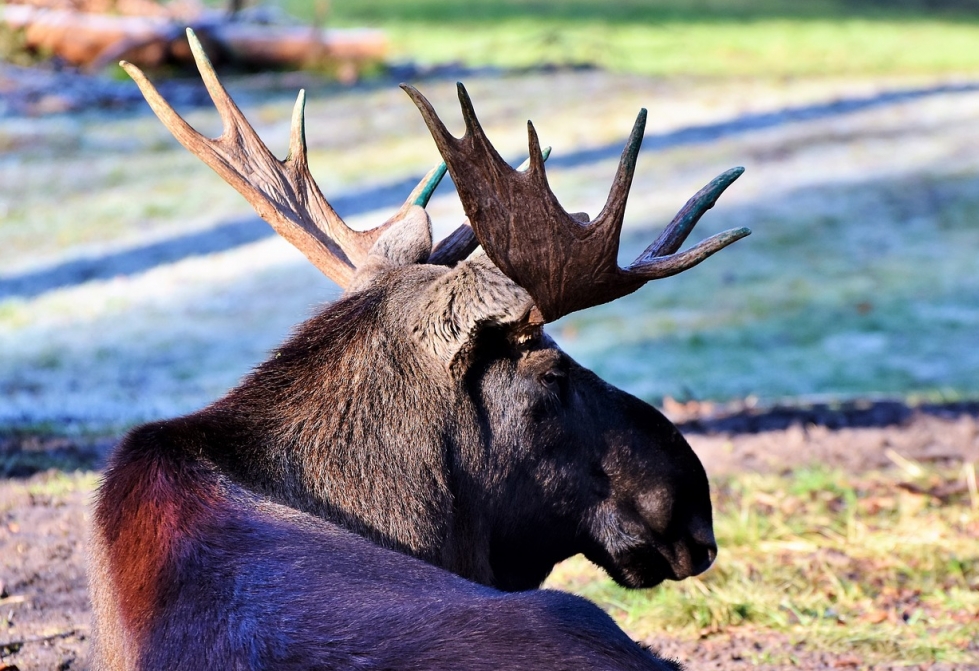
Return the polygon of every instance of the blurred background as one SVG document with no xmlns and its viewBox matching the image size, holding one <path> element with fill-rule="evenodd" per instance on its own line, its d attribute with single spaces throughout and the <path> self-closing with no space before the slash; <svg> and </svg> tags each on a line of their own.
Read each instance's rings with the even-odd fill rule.
<svg viewBox="0 0 979 671">
<path fill-rule="evenodd" d="M 409 80 L 430 97 L 451 128 L 461 129 L 453 84 L 463 79 L 493 142 L 516 162 L 526 154 L 525 120 L 533 119 L 544 143 L 555 147 L 547 172 L 566 209 L 597 213 L 604 201 L 622 144 L 640 107 L 649 108 L 649 122 L 623 233 L 622 262 L 630 262 L 695 191 L 729 166 L 744 165 L 747 171 L 705 218 L 691 239 L 746 224 L 755 234 L 683 275 L 658 282 L 623 300 L 564 319 L 550 330 L 572 355 L 613 382 L 654 403 L 876 398 L 942 402 L 974 398 L 979 390 L 979 3 L 973 0 L 684 1 L 487 0 L 180 3 L 25 0 L 4 5 L 0 73 L 0 424 L 113 433 L 140 421 L 190 411 L 221 395 L 337 290 L 254 215 L 242 198 L 169 136 L 114 61 L 121 55 L 145 60 L 150 75 L 195 127 L 216 136 L 220 125 L 175 33 L 76 54 L 34 24 L 60 10 L 110 17 L 155 16 L 167 26 L 196 25 L 234 97 L 274 152 L 284 155 L 295 92 L 306 87 L 310 164 L 325 194 L 355 226 L 369 226 L 386 218 L 438 155 L 418 113 L 396 83 Z M 219 42 L 229 26 L 309 38 L 318 27 L 318 56 L 295 64 L 276 59 L 282 47 L 246 50 Z M 438 235 L 454 228 L 463 216 L 448 179 L 430 206 Z"/>
<path fill-rule="evenodd" d="M 657 405 L 678 423 L 710 473 L 720 558 L 705 575 L 649 590 L 623 590 L 580 557 L 561 564 L 546 585 L 581 593 L 606 608 L 632 636 L 701 669 L 862 668 L 979 669 L 979 156 L 979 0 L 589 0 L 265 0 L 259 1 L 19 0 L 0 5 L 0 668 L 88 668 L 90 612 L 85 573 L 87 508 L 107 453 L 127 427 L 199 409 L 235 385 L 300 323 L 338 295 L 338 289 L 256 216 L 240 195 L 170 137 L 116 61 L 138 62 L 191 125 L 214 137 L 221 123 L 190 63 L 183 27 L 195 27 L 227 87 L 274 153 L 285 156 L 295 93 L 305 87 L 309 164 L 324 193 L 350 225 L 368 228 L 388 218 L 439 156 L 418 112 L 396 84 L 409 81 L 429 97 L 452 132 L 463 132 L 454 83 L 464 81 L 490 139 L 514 164 L 526 158 L 526 119 L 553 150 L 546 172 L 565 209 L 597 214 L 604 203 L 623 143 L 641 107 L 650 114 L 623 231 L 620 262 L 629 264 L 700 187 L 734 165 L 747 170 L 695 229 L 688 245 L 724 229 L 748 225 L 755 233 L 685 273 L 549 326 L 568 353 L 610 381 Z M 464 215 L 447 179 L 429 206 L 437 238 L 457 227 Z"/>
</svg>

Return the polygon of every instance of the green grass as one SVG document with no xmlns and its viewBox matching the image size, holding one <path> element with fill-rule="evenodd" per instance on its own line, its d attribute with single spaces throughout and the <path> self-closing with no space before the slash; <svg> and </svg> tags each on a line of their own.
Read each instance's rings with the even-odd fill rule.
<svg viewBox="0 0 979 671">
<path fill-rule="evenodd" d="M 969 17 L 979 13 L 979 3 L 974 0 L 812 0 L 803 4 L 792 0 L 614 0 L 608 3 L 597 0 L 334 0 L 330 5 L 330 17 L 344 20 L 446 22 L 452 23 L 519 18 L 560 19 L 581 21 L 640 22 L 723 20 L 747 20 L 763 18 L 829 18 L 852 16 L 877 18 L 884 17 L 912 19 L 924 16 Z M 316 15 L 317 3 L 301 3 L 296 0 L 279 0 L 281 4 L 312 16 Z"/>
<path fill-rule="evenodd" d="M 79 469 L 70 472 L 61 470 L 55 465 L 48 470 L 42 472 L 27 480 L 0 478 L 0 516 L 4 516 L 10 511 L 22 512 L 27 506 L 40 504 L 59 507 L 72 504 L 65 499 L 79 493 L 88 498 L 98 485 L 101 475 L 97 471 Z M 4 625 L 0 618 L 0 626 Z"/>
<path fill-rule="evenodd" d="M 714 483 L 715 529 L 721 550 L 715 566 L 702 576 L 640 592 L 621 589 L 580 557 L 559 566 L 548 585 L 577 592 L 601 604 L 635 637 L 666 635 L 690 638 L 769 632 L 810 650 L 861 654 L 867 663 L 882 661 L 959 663 L 974 658 L 979 636 L 979 498 L 964 485 L 964 469 L 927 470 L 909 484 L 901 472 L 881 472 L 859 475 L 809 469 L 786 476 L 743 474 Z M 787 663 L 778 650 L 766 652 L 769 662 Z M 907 489 L 942 494 L 943 499 Z"/>
<path fill-rule="evenodd" d="M 738 76 L 864 75 L 973 73 L 979 70 L 979 3 L 968 0 L 941 3 L 832 1 L 800 3 L 785 0 L 739 1 L 629 0 L 605 3 L 594 0 L 481 0 L 473 2 L 465 0 L 410 2 L 402 0 L 337 1 L 331 5 L 330 26 L 374 26 L 388 31 L 393 57 L 428 64 L 456 61 L 471 66 L 525 67 L 541 64 L 592 64 L 617 70 L 653 75 Z M 292 14 L 313 20 L 316 4 L 298 0 L 283 0 L 279 3 Z"/>
<path fill-rule="evenodd" d="M 59 470 L 51 470 L 40 477 L 23 486 L 32 498 L 59 499 L 78 491 L 86 493 L 93 492 L 98 485 L 101 476 L 98 472 L 87 470 L 78 470 L 71 472 L 66 472 Z"/>
</svg>

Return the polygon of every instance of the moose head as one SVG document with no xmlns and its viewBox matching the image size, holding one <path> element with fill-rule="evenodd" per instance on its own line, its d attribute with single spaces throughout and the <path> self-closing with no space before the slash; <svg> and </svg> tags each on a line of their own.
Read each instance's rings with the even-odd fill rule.
<svg viewBox="0 0 979 671">
<path fill-rule="evenodd" d="M 124 64 L 157 115 L 180 142 L 237 189 L 266 221 L 346 293 L 307 322 L 239 387 L 201 412 L 164 424 L 169 440 L 187 443 L 237 483 L 276 502 L 331 520 L 384 546 L 405 552 L 481 583 L 510 591 L 537 587 L 557 562 L 581 552 L 626 587 L 644 587 L 701 573 L 712 563 L 716 552 L 707 479 L 701 463 L 674 426 L 652 406 L 612 386 L 572 360 L 542 329 L 561 316 L 625 296 L 649 281 L 682 272 L 749 233 L 746 228 L 724 232 L 678 253 L 697 221 L 742 171 L 726 171 L 693 196 L 663 233 L 626 269 L 617 264 L 620 229 L 646 120 L 643 109 L 626 144 L 604 210 L 594 219 L 564 211 L 547 183 L 543 152 L 533 126 L 529 125 L 529 165 L 514 170 L 489 143 L 462 84 L 458 90 L 467 132 L 454 138 L 419 91 L 403 86 L 424 117 L 445 162 L 430 172 L 391 220 L 364 232 L 348 228 L 320 192 L 307 168 L 302 94 L 294 110 L 289 156 L 282 162 L 270 153 L 218 80 L 199 43 L 190 35 L 201 75 L 224 122 L 224 134 L 213 140 L 199 135 L 166 102 L 137 67 Z M 425 205 L 446 170 L 452 175 L 468 220 L 434 248 Z"/>
</svg>

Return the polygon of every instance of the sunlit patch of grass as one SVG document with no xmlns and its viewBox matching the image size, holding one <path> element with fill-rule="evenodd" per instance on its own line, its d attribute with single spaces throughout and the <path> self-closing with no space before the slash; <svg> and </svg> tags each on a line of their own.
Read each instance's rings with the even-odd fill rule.
<svg viewBox="0 0 979 671">
<path fill-rule="evenodd" d="M 93 471 L 81 471 L 65 472 L 57 470 L 50 470 L 30 481 L 25 487 L 29 495 L 36 498 L 44 498 L 56 500 L 78 491 L 85 492 L 93 492 L 99 483 L 100 474 Z"/>
<path fill-rule="evenodd" d="M 8 298 L 0 300 L 0 325 L 2 325 L 13 328 L 29 323 L 30 317 L 30 313 L 25 300 L 17 298 Z"/>
<path fill-rule="evenodd" d="M 973 72 L 979 69 L 979 51 L 974 48 L 979 29 L 973 14 L 935 11 L 934 2 L 876 3 L 829 0 L 803 3 L 775 0 L 766 2 L 618 1 L 613 3 L 590 0 L 547 0 L 535 2 L 509 0 L 405 2 L 401 0 L 373 0 L 366 2 L 334 3 L 330 25 L 381 27 L 387 32 L 395 58 L 427 63 L 461 62 L 471 66 L 525 67 L 541 64 L 593 64 L 617 70 L 656 75 L 736 76 L 794 76 L 803 75 Z M 314 21 L 317 5 L 297 0 L 280 0 L 288 12 Z"/>
<path fill-rule="evenodd" d="M 721 636 L 751 629 L 778 632 L 809 649 L 861 653 L 868 661 L 961 662 L 975 658 L 979 643 L 979 501 L 966 484 L 962 469 L 925 470 L 916 478 L 892 471 L 857 475 L 810 468 L 784 476 L 744 474 L 714 483 L 715 527 L 721 552 L 714 567 L 702 576 L 644 591 L 626 591 L 579 558 L 560 566 L 548 583 L 584 595 L 606 608 L 632 634 L 641 638 L 666 632 L 682 638 Z"/>
<path fill-rule="evenodd" d="M 68 472 L 52 468 L 37 474 L 26 480 L 0 478 L 0 516 L 12 510 L 22 509 L 28 505 L 60 506 L 65 504 L 67 499 L 76 498 L 78 494 L 87 498 L 99 485 L 100 473 L 89 470 L 81 470 Z"/>
<path fill-rule="evenodd" d="M 972 46 L 979 35 L 979 26 L 938 21 L 799 20 L 789 19 L 718 22 L 710 21 L 628 25 L 511 19 L 488 28 L 485 24 L 404 24 L 386 25 L 397 56 L 414 58 L 426 64 L 458 61 L 472 66 L 527 67 L 542 63 L 559 64 L 593 64 L 613 70 L 663 76 L 683 75 L 712 77 L 842 75 L 927 74 L 973 72 L 979 69 L 979 53 Z"/>
</svg>

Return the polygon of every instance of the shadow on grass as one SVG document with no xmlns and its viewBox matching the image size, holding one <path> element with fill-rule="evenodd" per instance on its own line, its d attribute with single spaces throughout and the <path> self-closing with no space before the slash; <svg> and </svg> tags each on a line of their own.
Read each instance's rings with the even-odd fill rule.
<svg viewBox="0 0 979 671">
<path fill-rule="evenodd" d="M 966 401 L 943 403 L 931 403 L 914 406 L 895 400 L 854 400 L 838 403 L 813 403 L 781 404 L 766 408 L 746 407 L 743 403 L 731 405 L 719 413 L 677 422 L 678 427 L 683 433 L 700 434 L 729 433 L 734 434 L 758 433 L 788 429 L 791 425 L 807 426 L 822 426 L 835 430 L 845 428 L 875 428 L 905 425 L 911 421 L 916 413 L 950 419 L 965 416 L 979 417 L 979 401 Z"/>
<path fill-rule="evenodd" d="M 700 417 L 690 416 L 675 423 L 681 432 L 688 434 L 750 434 L 783 430 L 793 425 L 806 426 L 823 426 L 835 430 L 845 428 L 876 428 L 907 425 L 919 414 L 952 419 L 963 416 L 979 417 L 979 401 L 966 401 L 913 405 L 893 400 L 853 400 L 839 403 L 812 403 L 782 404 L 765 408 L 749 407 L 741 401 L 728 404 L 723 409 Z M 118 443 L 119 437 L 103 437 L 95 439 L 82 439 L 60 436 L 55 425 L 34 429 L 0 429 L 0 479 L 16 479 L 27 478 L 40 472 L 54 470 L 65 472 L 101 470 L 114 446 Z"/>
<path fill-rule="evenodd" d="M 174 263 L 186 258 L 223 252 L 276 234 L 260 219 L 249 218 L 223 223 L 205 231 L 191 233 L 148 245 L 101 256 L 70 260 L 48 268 L 0 278 L 0 300 L 12 296 L 32 298 L 52 290 L 120 276 L 136 275 L 161 265 Z M 683 128 L 668 132 L 644 136 L 643 147 L 647 151 L 663 150 L 685 145 L 703 144 L 729 137 L 784 125 L 835 117 L 932 96 L 979 91 L 979 82 L 883 92 L 872 96 L 840 99 L 831 102 L 788 108 L 771 112 L 748 114 L 725 121 Z M 378 186 L 332 197 L 331 202 L 341 216 L 349 217 L 380 209 L 397 207 L 420 179 L 420 175 Z M 619 157 L 624 141 L 554 156 L 548 161 L 551 168 L 573 168 Z"/>
<path fill-rule="evenodd" d="M 8 430 L 0 429 L 0 479 L 17 478 L 27 478 L 39 472 L 55 469 L 63 472 L 86 471 L 98 470 L 102 468 L 111 449 L 118 441 L 114 438 L 80 439 L 58 436 L 56 427 L 51 426 L 38 433 L 30 430 Z"/>
</svg>

